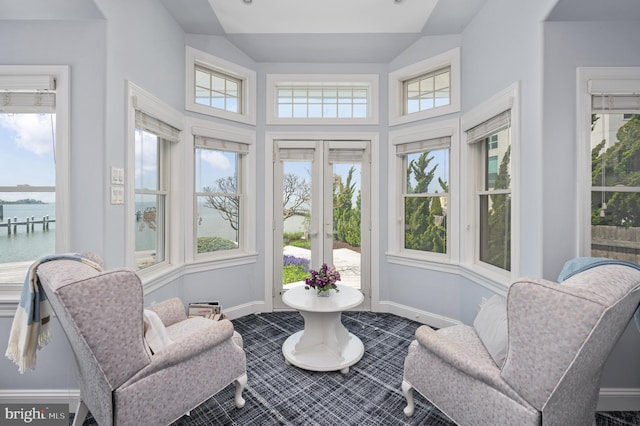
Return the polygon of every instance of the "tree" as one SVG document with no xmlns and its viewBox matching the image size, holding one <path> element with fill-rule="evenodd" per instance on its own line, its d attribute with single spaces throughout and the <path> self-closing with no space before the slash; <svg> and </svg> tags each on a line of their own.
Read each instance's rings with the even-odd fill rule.
<svg viewBox="0 0 640 426">
<path fill-rule="evenodd" d="M 601 141 L 592 151 L 592 184 L 611 187 L 616 186 L 636 187 L 640 186 L 640 115 L 634 114 L 626 123 L 619 128 L 616 137 L 618 141 L 605 150 L 606 140 Z M 592 225 L 611 225 L 629 227 L 635 227 L 640 226 L 640 194 L 633 192 L 616 191 L 612 193 L 608 199 L 602 199 L 592 198 Z M 602 201 L 607 202 L 607 208 L 603 211 L 605 215 L 601 216 Z"/>
<path fill-rule="evenodd" d="M 335 232 L 334 238 L 339 241 L 342 241 L 354 247 L 360 247 L 361 241 L 361 227 L 360 220 L 361 214 L 360 207 L 361 193 L 358 191 L 355 208 L 353 205 L 353 198 L 355 191 L 355 183 L 352 183 L 353 179 L 353 175 L 356 169 L 352 166 L 348 171 L 345 184 L 342 181 L 342 177 L 338 175 L 334 175 L 333 184 L 333 200 L 334 204 L 333 211 L 333 217 Z"/>
<path fill-rule="evenodd" d="M 240 199 L 237 195 L 237 179 L 233 176 L 228 176 L 216 180 L 214 187 L 207 186 L 203 188 L 203 192 L 211 194 L 206 196 L 204 207 L 215 209 L 229 223 L 233 230 L 238 231 L 239 227 L 239 215 Z M 311 188 L 309 183 L 298 175 L 292 174 L 286 174 L 283 178 L 283 204 L 284 220 L 290 217 L 297 215 L 308 216 L 308 211 L 302 207 L 310 201 Z"/>
<path fill-rule="evenodd" d="M 488 224 L 488 230 L 485 251 L 482 256 L 482 260 L 488 263 L 510 271 L 511 253 L 511 198 L 509 194 L 497 194 L 489 196 L 489 212 L 487 220 Z M 494 189 L 510 189 L 510 176 L 509 172 L 510 156 L 510 145 L 502 158 L 496 179 Z"/>
<path fill-rule="evenodd" d="M 442 253 L 446 253 L 446 220 L 439 197 L 406 197 L 405 202 L 405 247 L 409 249 Z M 410 161 L 407 170 L 407 193 L 418 194 L 424 194 L 428 192 L 429 186 L 434 178 L 438 165 L 434 166 L 428 170 L 430 163 L 434 160 L 433 156 L 429 157 L 429 150 L 420 154 L 418 158 Z M 438 182 L 445 194 L 448 190 L 448 184 L 439 177 Z M 412 175 L 415 182 L 415 187 L 411 187 Z M 440 216 L 442 220 L 435 220 Z"/>
</svg>

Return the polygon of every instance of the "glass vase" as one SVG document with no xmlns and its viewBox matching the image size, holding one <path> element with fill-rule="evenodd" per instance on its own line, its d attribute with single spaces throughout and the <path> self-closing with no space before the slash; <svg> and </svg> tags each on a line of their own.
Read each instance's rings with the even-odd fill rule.
<svg viewBox="0 0 640 426">
<path fill-rule="evenodd" d="M 322 288 L 318 287 L 317 290 L 317 296 L 320 297 L 328 297 L 330 294 L 330 288 Z"/>
</svg>

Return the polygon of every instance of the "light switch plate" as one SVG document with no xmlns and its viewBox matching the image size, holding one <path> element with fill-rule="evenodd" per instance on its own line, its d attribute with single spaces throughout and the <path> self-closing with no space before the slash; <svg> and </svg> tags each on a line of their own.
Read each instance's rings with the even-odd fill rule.
<svg viewBox="0 0 640 426">
<path fill-rule="evenodd" d="M 111 189 L 111 204 L 124 204 L 124 187 L 122 186 L 112 186 Z"/>
<path fill-rule="evenodd" d="M 124 183 L 124 169 L 122 168 L 115 167 L 111 167 L 111 182 L 112 184 L 123 185 Z"/>
</svg>

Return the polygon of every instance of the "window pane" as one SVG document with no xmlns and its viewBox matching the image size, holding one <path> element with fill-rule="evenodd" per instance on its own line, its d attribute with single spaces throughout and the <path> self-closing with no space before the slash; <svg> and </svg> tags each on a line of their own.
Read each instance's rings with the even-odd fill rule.
<svg viewBox="0 0 640 426">
<path fill-rule="evenodd" d="M 446 245 L 447 247 L 446 211 L 447 199 L 445 195 L 441 197 L 405 197 L 405 202 L 404 207 L 405 211 L 404 218 L 405 228 L 404 233 L 404 249 L 425 251 L 437 253 L 446 253 Z"/>
<path fill-rule="evenodd" d="M 436 71 L 403 82 L 404 88 L 404 106 L 405 114 L 410 114 L 450 104 L 450 68 Z"/>
<path fill-rule="evenodd" d="M 155 135 L 136 128 L 135 135 L 135 189 L 159 190 L 159 138 Z"/>
<path fill-rule="evenodd" d="M 492 195 L 480 195 L 480 261 L 484 262 L 503 269 L 510 271 L 511 253 L 511 242 L 510 233 L 511 221 L 510 206 L 511 198 L 510 194 L 496 194 Z"/>
<path fill-rule="evenodd" d="M 0 113 L 0 283 L 22 283 L 29 265 L 38 258 L 56 252 L 56 229 L 55 225 L 56 189 L 55 140 L 56 114 L 14 113 Z M 30 192 L 28 186 L 42 186 L 47 188 L 42 192 Z M 11 105 L 4 107 L 10 109 Z"/>
<path fill-rule="evenodd" d="M 224 110 L 235 113 L 240 113 L 241 107 L 242 80 L 233 77 L 219 72 L 202 67 L 196 68 L 195 95 L 195 103 L 210 106 L 214 108 Z"/>
<path fill-rule="evenodd" d="M 305 104 L 299 105 L 301 104 L 294 104 L 293 107 L 293 117 L 298 118 L 303 118 L 307 117 L 307 105 Z"/>
<path fill-rule="evenodd" d="M 407 172 L 407 178 L 405 191 L 407 194 L 448 193 L 449 153 L 449 149 L 435 150 L 409 154 L 405 157 L 405 161 Z"/>
<path fill-rule="evenodd" d="M 204 253 L 239 248 L 240 234 L 239 235 L 241 201 L 239 177 L 241 154 L 233 152 L 198 147 L 195 151 L 195 180 L 196 192 L 201 193 L 195 197 L 197 216 L 196 225 L 196 247 L 197 253 Z"/>
<path fill-rule="evenodd" d="M 231 250 L 239 248 L 239 226 L 240 196 L 213 195 L 197 196 L 197 211 L 198 217 L 196 225 L 197 247 L 197 253 L 203 253 L 227 250 Z"/>
<path fill-rule="evenodd" d="M 640 144 L 640 114 L 607 113 L 593 115 L 591 144 L 592 152 L 592 185 L 599 188 L 592 191 L 591 210 L 592 238 L 590 255 L 640 263 L 640 190 L 640 152 L 637 148 Z"/>
<path fill-rule="evenodd" d="M 165 239 L 164 230 L 164 220 L 165 196 L 161 195 L 147 194 L 135 194 L 135 213 L 136 228 L 135 239 L 136 265 L 137 269 L 142 269 L 164 261 L 164 243 Z"/>
<path fill-rule="evenodd" d="M 449 167 L 449 149 L 444 149 L 407 154 L 404 158 L 406 173 L 405 194 L 430 194 L 426 196 L 404 196 L 404 249 L 425 251 L 439 253 L 446 253 L 447 241 L 447 218 Z"/>
<path fill-rule="evenodd" d="M 510 189 L 511 166 L 510 159 L 510 152 L 509 129 L 507 128 L 498 132 L 486 139 L 485 172 L 485 190 L 504 189 Z"/>
</svg>

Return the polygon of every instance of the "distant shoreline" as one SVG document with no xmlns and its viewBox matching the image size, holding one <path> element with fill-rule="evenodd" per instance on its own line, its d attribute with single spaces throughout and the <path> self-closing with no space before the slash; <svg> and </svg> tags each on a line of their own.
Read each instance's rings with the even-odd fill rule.
<svg viewBox="0 0 640 426">
<path fill-rule="evenodd" d="M 15 201 L 8 201 L 0 199 L 0 205 L 19 204 L 50 204 L 44 202 L 40 200 L 28 199 L 19 200 Z"/>
</svg>

